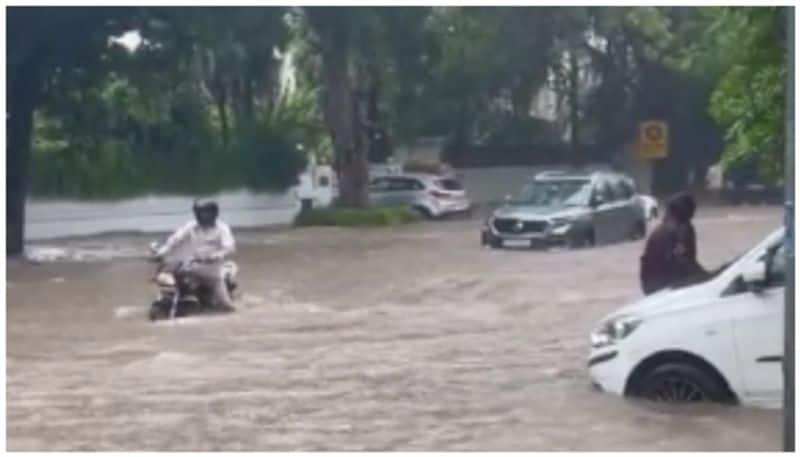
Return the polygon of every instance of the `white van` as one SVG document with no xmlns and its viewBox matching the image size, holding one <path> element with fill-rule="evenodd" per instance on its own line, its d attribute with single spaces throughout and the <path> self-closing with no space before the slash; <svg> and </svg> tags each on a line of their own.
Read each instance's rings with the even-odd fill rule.
<svg viewBox="0 0 800 457">
<path fill-rule="evenodd" d="M 593 385 L 601 390 L 621 395 L 637 396 L 667 402 L 720 401 L 780 409 L 782 402 L 783 317 L 785 286 L 785 264 L 784 229 L 779 229 L 747 253 L 731 263 L 706 282 L 685 288 L 663 290 L 616 311 L 603 319 L 591 334 L 589 370 Z"/>
<path fill-rule="evenodd" d="M 314 208 L 330 206 L 338 196 L 338 185 L 335 172 L 331 166 L 325 165 L 318 165 L 311 163 L 305 171 L 298 176 L 299 182 L 297 188 L 297 197 L 301 202 L 306 201 Z"/>
</svg>

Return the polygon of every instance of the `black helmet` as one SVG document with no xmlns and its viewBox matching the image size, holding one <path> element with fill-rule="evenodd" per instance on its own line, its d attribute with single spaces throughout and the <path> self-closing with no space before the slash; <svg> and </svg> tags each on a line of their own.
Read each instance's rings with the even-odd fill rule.
<svg viewBox="0 0 800 457">
<path fill-rule="evenodd" d="M 219 214 L 219 208 L 217 203 L 211 199 L 207 201 L 195 201 L 192 208 L 193 212 L 198 223 L 202 226 L 206 227 L 214 225 Z"/>
</svg>

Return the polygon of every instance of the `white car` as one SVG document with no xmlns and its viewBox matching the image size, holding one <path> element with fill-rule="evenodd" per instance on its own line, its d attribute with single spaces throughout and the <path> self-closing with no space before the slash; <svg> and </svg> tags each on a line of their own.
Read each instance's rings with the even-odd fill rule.
<svg viewBox="0 0 800 457">
<path fill-rule="evenodd" d="M 589 370 L 593 385 L 603 391 L 667 402 L 717 401 L 780 409 L 782 403 L 783 381 L 782 374 L 785 277 L 784 229 L 778 229 L 750 251 L 719 271 L 706 282 L 684 288 L 662 290 L 630 306 L 624 307 L 604 318 L 591 334 Z"/>
<path fill-rule="evenodd" d="M 436 218 L 451 214 L 464 213 L 469 212 L 472 208 L 472 203 L 469 199 L 463 186 L 455 177 L 415 173 L 404 173 L 406 174 L 380 176 L 370 180 L 368 192 L 370 203 L 379 206 L 406 206 L 419 212 L 426 217 Z"/>
</svg>

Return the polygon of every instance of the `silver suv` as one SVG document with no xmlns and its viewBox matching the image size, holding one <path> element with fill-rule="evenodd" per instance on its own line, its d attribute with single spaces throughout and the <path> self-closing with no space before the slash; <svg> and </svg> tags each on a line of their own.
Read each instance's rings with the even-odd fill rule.
<svg viewBox="0 0 800 457">
<path fill-rule="evenodd" d="M 370 181 L 368 192 L 370 203 L 379 206 L 407 206 L 420 212 L 426 217 L 439 217 L 449 214 L 466 212 L 471 209 L 472 204 L 466 195 L 464 188 L 458 180 L 451 176 L 445 176 L 422 174 L 403 174 L 377 177 Z"/>
<path fill-rule="evenodd" d="M 494 211 L 485 222 L 481 236 L 482 245 L 488 245 L 494 248 L 511 245 L 528 247 L 558 245 L 576 247 L 629 239 L 638 239 L 646 235 L 646 220 L 643 208 L 636 196 L 633 180 L 619 173 L 605 171 L 587 172 L 544 172 L 537 175 L 527 183 L 516 198 L 507 197 L 506 203 Z"/>
</svg>

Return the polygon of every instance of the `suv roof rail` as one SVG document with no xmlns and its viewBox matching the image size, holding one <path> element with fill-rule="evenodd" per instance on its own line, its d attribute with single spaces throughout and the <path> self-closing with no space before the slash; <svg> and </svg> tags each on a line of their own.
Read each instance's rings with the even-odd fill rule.
<svg viewBox="0 0 800 457">
<path fill-rule="evenodd" d="M 566 170 L 545 170 L 547 171 L 542 171 L 535 174 L 534 177 L 536 178 L 552 176 L 559 176 L 564 175 L 568 173 Z"/>
<path fill-rule="evenodd" d="M 553 170 L 536 173 L 532 178 L 535 179 L 556 178 L 560 177 L 577 179 L 578 178 L 593 178 L 604 172 L 598 171 L 579 169 L 572 169 L 570 170 Z"/>
</svg>

